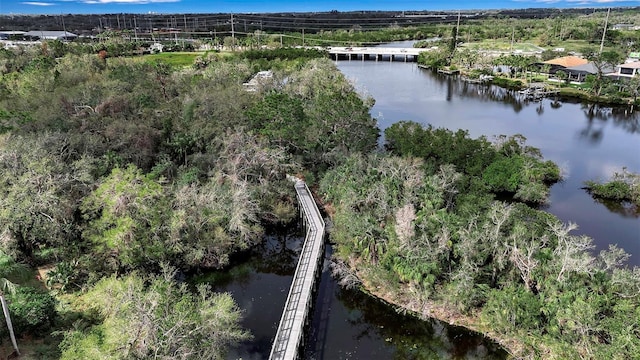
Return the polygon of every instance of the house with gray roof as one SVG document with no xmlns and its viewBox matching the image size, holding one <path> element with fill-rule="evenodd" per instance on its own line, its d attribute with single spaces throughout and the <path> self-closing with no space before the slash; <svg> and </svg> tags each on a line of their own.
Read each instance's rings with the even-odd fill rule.
<svg viewBox="0 0 640 360">
<path fill-rule="evenodd" d="M 583 83 L 588 75 L 598 75 L 598 69 L 593 62 L 587 62 L 589 63 L 568 67 L 564 70 L 568 75 L 568 81 L 576 83 Z M 606 65 L 602 70 L 603 75 L 608 75 L 614 73 L 615 69 Z"/>
</svg>

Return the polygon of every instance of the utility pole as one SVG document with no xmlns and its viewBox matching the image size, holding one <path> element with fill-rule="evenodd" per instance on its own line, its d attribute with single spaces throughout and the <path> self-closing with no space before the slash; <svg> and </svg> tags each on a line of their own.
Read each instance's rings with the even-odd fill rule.
<svg viewBox="0 0 640 360">
<path fill-rule="evenodd" d="M 65 25 L 64 18 L 64 17 L 61 13 L 61 20 L 63 28 L 64 34 L 65 40 L 67 36 L 66 26 Z"/>
<path fill-rule="evenodd" d="M 303 27 L 302 32 L 302 46 L 305 46 L 305 30 Z"/>
<path fill-rule="evenodd" d="M 137 37 L 137 19 L 134 15 L 134 38 L 137 43 L 138 38 Z"/>
<path fill-rule="evenodd" d="M 117 25 L 118 29 L 122 28 L 120 26 L 120 21 L 119 16 L 120 15 L 116 14 L 117 20 Z"/>
<path fill-rule="evenodd" d="M 232 44 L 232 48 L 235 49 L 235 39 L 234 22 L 233 13 L 231 13 L 231 26 Z"/>
<path fill-rule="evenodd" d="M 513 46 L 515 38 L 515 27 L 513 27 L 512 30 L 512 36 L 510 48 L 510 52 L 513 52 Z"/>
<path fill-rule="evenodd" d="M 601 41 L 599 53 L 601 54 L 603 50 L 604 43 L 607 29 L 610 12 L 610 8 L 608 8 L 607 15 L 606 20 L 605 18 L 605 23 L 603 31 L 602 39 Z"/>
</svg>

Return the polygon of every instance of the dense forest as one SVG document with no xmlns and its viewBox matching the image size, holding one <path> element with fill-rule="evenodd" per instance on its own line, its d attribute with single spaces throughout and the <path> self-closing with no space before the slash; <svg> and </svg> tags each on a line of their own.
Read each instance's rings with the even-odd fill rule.
<svg viewBox="0 0 640 360">
<path fill-rule="evenodd" d="M 623 267 L 628 256 L 623 250 L 613 246 L 597 255 L 592 253 L 593 246 L 591 238 L 571 234 L 576 224 L 563 224 L 554 216 L 526 205 L 528 196 L 543 194 L 546 184 L 557 179 L 557 168 L 547 162 L 541 162 L 536 151 L 524 145 L 522 138 L 498 138 L 491 145 L 484 139 L 469 139 L 464 131 L 453 133 L 440 129 L 423 128 L 413 123 L 398 123 L 384 131 L 391 153 L 386 155 L 357 155 L 328 173 L 321 182 L 321 194 L 332 204 L 334 225 L 331 238 L 337 243 L 338 264 L 334 269 L 346 285 L 362 286 L 373 294 L 427 317 L 433 316 L 470 327 L 496 338 L 518 358 L 608 358 L 617 359 L 634 358 L 640 349 L 638 300 L 640 280 L 640 269 Z M 494 195 L 497 191 L 513 193 L 509 201 L 498 201 Z"/>
<path fill-rule="evenodd" d="M 516 357 L 632 359 L 640 354 L 640 270 L 624 266 L 628 255 L 616 246 L 594 255 L 591 238 L 571 234 L 576 227 L 536 208 L 547 201 L 549 186 L 563 178 L 560 169 L 519 136 L 472 139 L 467 132 L 423 127 L 407 120 L 386 129 L 384 149 L 378 146 L 379 130 L 369 112 L 374 99 L 362 98 L 322 52 L 296 49 L 258 50 L 242 53 L 201 53 L 191 66 L 175 67 L 148 57 L 118 57 L 80 51 L 55 41 L 41 46 L 0 51 L 0 276 L 17 337 L 43 339 L 43 344 L 21 349 L 33 358 L 147 358 L 220 359 L 229 346 L 252 336 L 238 325 L 242 313 L 229 294 L 216 294 L 206 287 L 191 287 L 181 279 L 205 269 L 220 269 L 230 264 L 232 255 L 258 245 L 267 227 L 288 226 L 297 219 L 295 194 L 286 174 L 303 176 L 323 201 L 332 222 L 330 237 L 335 249 L 334 271 L 346 286 L 355 286 L 418 316 L 433 316 L 475 329 L 495 339 Z M 273 73 L 251 92 L 242 84 L 264 69 Z M 10 338 L 9 328 L 1 328 L 3 338 Z M 34 279 L 35 268 L 45 275 Z"/>
<path fill-rule="evenodd" d="M 176 280 L 183 273 L 227 266 L 230 255 L 261 242 L 264 227 L 286 225 L 297 218 L 295 196 L 286 174 L 313 174 L 336 165 L 352 153 L 368 152 L 376 148 L 378 131 L 366 105 L 331 62 L 325 59 L 260 61 L 261 66 L 245 58 L 223 58 L 211 53 L 197 67 L 177 68 L 139 58 L 104 58 L 94 54 L 54 57 L 47 47 L 1 52 L 0 105 L 0 193 L 0 233 L 3 262 L 48 270 L 46 286 L 57 295 L 59 305 L 53 313 L 51 293 L 33 290 L 27 294 L 6 291 L 18 336 L 43 336 L 50 327 L 65 332 L 60 347 L 62 358 L 96 358 L 110 353 L 114 358 L 143 357 L 153 354 L 174 354 L 183 358 L 220 358 L 228 345 L 248 336 L 236 326 L 239 312 L 231 299 L 203 288 L 193 294 Z M 258 70 L 273 70 L 273 79 L 256 92 L 246 91 L 242 84 Z M 21 272 L 7 267 L 3 278 L 26 286 L 33 285 L 15 276 Z M 123 300 L 119 302 L 98 301 L 102 296 Z M 168 303 L 183 304 L 166 314 Z M 202 343 L 203 332 L 218 334 Z M 38 317 L 28 311 L 30 306 L 41 309 Z M 149 318 L 165 320 L 148 322 Z"/>
</svg>

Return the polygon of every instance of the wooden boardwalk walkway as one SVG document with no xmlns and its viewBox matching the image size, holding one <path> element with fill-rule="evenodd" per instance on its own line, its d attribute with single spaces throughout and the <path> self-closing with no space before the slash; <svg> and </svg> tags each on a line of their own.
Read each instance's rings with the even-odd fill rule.
<svg viewBox="0 0 640 360">
<path fill-rule="evenodd" d="M 303 217 L 307 229 L 303 248 L 298 262 L 293 280 L 270 354 L 270 360 L 282 359 L 289 360 L 296 359 L 304 338 L 304 329 L 313 304 L 313 293 L 316 281 L 319 277 L 321 270 L 324 251 L 324 243 L 325 223 L 313 198 L 306 184 L 300 180 L 296 180 L 295 188 Z"/>
</svg>

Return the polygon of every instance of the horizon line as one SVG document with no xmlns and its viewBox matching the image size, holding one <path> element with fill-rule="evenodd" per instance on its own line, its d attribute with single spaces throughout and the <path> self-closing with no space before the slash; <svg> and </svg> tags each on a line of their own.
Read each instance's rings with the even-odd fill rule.
<svg viewBox="0 0 640 360">
<path fill-rule="evenodd" d="M 424 9 L 385 10 L 376 10 L 368 9 L 341 11 L 337 10 L 309 11 L 283 11 L 243 12 L 153 12 L 149 11 L 145 12 L 125 12 L 81 13 L 11 13 L 0 13 L 0 16 L 56 16 L 77 15 L 81 16 L 90 15 L 113 15 L 122 14 L 145 15 L 168 15 L 177 14 L 181 15 L 196 14 L 293 14 L 333 13 L 383 12 L 390 12 L 401 13 L 406 11 L 429 12 L 435 13 L 452 12 L 466 12 L 516 10 L 554 10 L 589 9 L 640 9 L 640 5 L 636 6 L 596 6 L 592 5 L 590 6 L 554 7 L 535 7 L 519 8 L 515 7 L 493 8 L 461 9 L 432 10 Z"/>
</svg>

